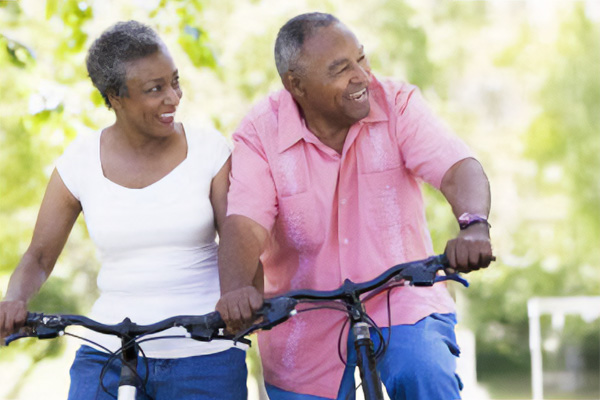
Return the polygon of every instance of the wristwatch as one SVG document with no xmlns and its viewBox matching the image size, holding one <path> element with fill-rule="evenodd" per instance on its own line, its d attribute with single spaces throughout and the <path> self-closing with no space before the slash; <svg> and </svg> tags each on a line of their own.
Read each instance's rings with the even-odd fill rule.
<svg viewBox="0 0 600 400">
<path fill-rule="evenodd" d="M 488 225 L 488 227 L 491 227 L 486 217 L 482 215 L 465 212 L 461 215 L 459 216 L 458 221 L 461 230 L 465 229 L 471 225 L 477 223 L 482 222 Z"/>
</svg>

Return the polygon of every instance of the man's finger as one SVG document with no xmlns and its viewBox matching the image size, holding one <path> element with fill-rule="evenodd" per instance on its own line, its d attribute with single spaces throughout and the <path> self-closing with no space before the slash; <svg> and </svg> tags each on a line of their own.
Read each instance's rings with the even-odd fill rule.
<svg viewBox="0 0 600 400">
<path fill-rule="evenodd" d="M 464 242 L 460 240 L 456 240 L 456 261 L 458 270 L 463 270 L 469 271 L 469 262 L 468 249 Z"/>
<path fill-rule="evenodd" d="M 453 271 L 457 271 L 457 267 L 455 255 L 455 251 L 454 246 L 452 241 L 451 241 L 447 243 L 445 251 L 445 254 L 448 260 L 448 263 L 450 267 Z"/>
<path fill-rule="evenodd" d="M 249 304 L 253 311 L 256 311 L 261 308 L 264 302 L 264 300 L 262 296 L 256 292 L 253 296 L 249 296 Z"/>
</svg>

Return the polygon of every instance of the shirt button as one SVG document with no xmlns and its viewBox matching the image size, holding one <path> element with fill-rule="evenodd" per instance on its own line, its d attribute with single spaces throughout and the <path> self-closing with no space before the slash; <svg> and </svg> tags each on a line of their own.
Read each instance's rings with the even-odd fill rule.
<svg viewBox="0 0 600 400">
<path fill-rule="evenodd" d="M 347 201 L 346 199 L 341 199 L 340 202 L 342 205 L 345 205 Z"/>
<path fill-rule="evenodd" d="M 343 241 L 343 242 L 346 246 L 349 242 L 348 238 L 345 238 Z"/>
</svg>

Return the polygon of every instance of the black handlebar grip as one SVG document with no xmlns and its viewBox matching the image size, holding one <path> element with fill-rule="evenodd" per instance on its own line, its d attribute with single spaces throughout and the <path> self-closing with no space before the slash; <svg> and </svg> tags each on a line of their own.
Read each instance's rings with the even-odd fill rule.
<svg viewBox="0 0 600 400">
<path fill-rule="evenodd" d="M 449 262 L 447 257 L 445 253 L 437 256 L 438 258 L 439 263 L 443 265 L 445 268 L 449 267 Z"/>
<path fill-rule="evenodd" d="M 206 320 L 207 326 L 212 328 L 215 329 L 225 328 L 227 326 L 226 325 L 219 312 L 215 311 L 206 315 Z"/>
</svg>

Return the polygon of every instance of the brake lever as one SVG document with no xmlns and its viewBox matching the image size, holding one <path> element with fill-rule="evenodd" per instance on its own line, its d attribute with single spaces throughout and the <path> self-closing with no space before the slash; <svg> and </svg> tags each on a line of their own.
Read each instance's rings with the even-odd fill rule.
<svg viewBox="0 0 600 400">
<path fill-rule="evenodd" d="M 62 335 L 64 331 L 64 326 L 61 325 L 53 327 L 49 327 L 44 325 L 35 325 L 33 324 L 28 327 L 24 327 L 20 332 L 15 333 L 8 336 L 4 339 L 4 345 L 7 346 L 11 343 L 17 340 L 24 338 L 31 337 L 35 337 L 39 339 L 52 339 Z"/>
<path fill-rule="evenodd" d="M 422 265 L 416 266 L 411 266 L 407 268 L 402 271 L 402 277 L 410 282 L 410 285 L 419 287 L 426 286 L 432 286 L 436 281 L 437 272 L 441 267 L 435 264 L 429 264 L 424 267 Z"/>
<path fill-rule="evenodd" d="M 250 341 L 244 338 L 226 334 L 224 332 L 224 328 L 220 328 L 216 331 L 207 328 L 195 326 L 186 326 L 191 338 L 195 340 L 206 342 L 218 339 L 228 340 L 232 340 L 237 343 L 238 342 L 248 345 L 252 344 Z"/>
<path fill-rule="evenodd" d="M 8 336 L 4 338 L 4 341 L 3 346 L 7 346 L 11 343 L 15 341 L 23 338 L 32 337 L 36 337 L 36 335 L 32 333 L 16 333 Z"/>
<path fill-rule="evenodd" d="M 451 280 L 458 282 L 464 286 L 465 287 L 469 287 L 469 283 L 466 279 L 461 276 L 456 272 L 452 273 L 438 276 L 436 276 L 434 282 L 441 282 Z"/>
<path fill-rule="evenodd" d="M 463 286 L 468 287 L 469 285 L 468 281 L 458 274 L 457 272 L 447 273 L 445 267 L 447 264 L 447 260 L 445 256 L 434 256 L 429 259 L 429 262 L 424 266 L 410 267 L 403 271 L 402 274 L 405 278 L 410 281 L 410 285 L 415 286 L 431 286 L 435 283 L 451 280 L 461 283 Z M 438 271 L 444 270 L 444 275 L 438 275 Z"/>
<path fill-rule="evenodd" d="M 262 322 L 260 323 L 254 324 L 248 328 L 243 331 L 238 333 L 239 334 L 234 335 L 233 340 L 235 343 L 244 341 L 246 336 L 258 330 L 265 329 L 269 329 L 269 322 Z"/>
<path fill-rule="evenodd" d="M 280 323 L 285 321 L 297 313 L 295 307 L 299 301 L 289 297 L 278 297 L 270 299 L 265 299 L 262 307 L 257 313 L 257 317 L 262 317 L 262 321 L 249 327 L 245 330 L 235 335 L 234 340 L 235 342 L 257 330 L 268 330 Z"/>
</svg>

